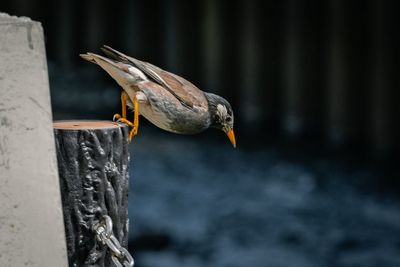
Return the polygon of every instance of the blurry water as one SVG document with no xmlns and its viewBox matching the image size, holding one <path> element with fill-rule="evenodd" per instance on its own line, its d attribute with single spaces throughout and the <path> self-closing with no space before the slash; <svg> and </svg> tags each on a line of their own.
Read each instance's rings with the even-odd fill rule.
<svg viewBox="0 0 400 267">
<path fill-rule="evenodd" d="M 289 159 L 278 149 L 243 150 L 230 148 L 228 140 L 207 141 L 204 135 L 193 137 L 172 135 L 153 128 L 142 127 L 137 138 L 131 145 L 132 160 L 131 173 L 131 187 L 129 208 L 130 220 L 130 250 L 135 255 L 137 266 L 146 267 L 214 266 L 218 267 L 317 266 L 400 266 L 400 202 L 397 197 L 374 193 L 374 188 L 361 188 L 353 185 L 377 179 L 376 174 L 364 168 L 347 168 L 334 161 L 315 158 L 306 159 L 300 156 Z"/>
</svg>

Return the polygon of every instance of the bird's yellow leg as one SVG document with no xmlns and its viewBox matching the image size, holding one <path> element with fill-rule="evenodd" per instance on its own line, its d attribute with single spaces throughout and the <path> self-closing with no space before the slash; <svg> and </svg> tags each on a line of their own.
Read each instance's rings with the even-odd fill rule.
<svg viewBox="0 0 400 267">
<path fill-rule="evenodd" d="M 138 132 L 139 124 L 139 106 L 138 101 L 136 95 L 133 100 L 134 108 L 134 118 L 133 125 L 134 125 L 132 130 L 131 131 L 129 135 L 129 139 L 132 140 L 134 136 L 136 136 Z"/>
<path fill-rule="evenodd" d="M 113 118 L 114 122 L 116 120 L 122 119 L 120 118 L 126 119 L 127 117 L 126 106 L 127 96 L 125 91 L 122 91 L 121 93 L 121 97 L 122 113 L 122 118 L 121 115 L 117 113 L 118 114 L 114 114 Z"/>
<path fill-rule="evenodd" d="M 128 126 L 132 128 L 132 129 L 129 134 L 129 140 L 130 142 L 137 133 L 138 129 L 138 102 L 135 96 L 134 101 L 134 121 L 133 123 L 127 119 L 127 113 L 126 109 L 127 95 L 125 91 L 122 91 L 121 95 L 122 115 L 118 114 L 118 113 L 113 116 L 113 120 L 127 124 Z"/>
<path fill-rule="evenodd" d="M 132 122 L 127 119 L 126 110 L 126 106 L 127 96 L 124 90 L 121 94 L 122 113 L 122 117 L 120 114 L 115 114 L 113 118 L 119 122 L 125 123 L 126 124 L 131 127 L 132 127 L 132 129 L 129 134 L 129 139 L 130 141 L 136 136 L 138 132 L 139 122 L 139 106 L 138 101 L 136 95 L 133 100 L 134 110 L 134 121 Z"/>
</svg>

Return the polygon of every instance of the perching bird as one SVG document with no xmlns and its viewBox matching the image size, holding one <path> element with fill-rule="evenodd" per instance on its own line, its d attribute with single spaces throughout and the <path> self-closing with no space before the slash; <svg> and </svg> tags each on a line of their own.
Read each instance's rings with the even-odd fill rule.
<svg viewBox="0 0 400 267">
<path fill-rule="evenodd" d="M 80 54 L 82 58 L 98 65 L 106 71 L 123 89 L 121 94 L 122 110 L 122 116 L 116 113 L 114 117 L 121 122 L 128 124 L 132 129 L 129 136 L 130 141 L 137 134 L 139 123 L 139 114 L 143 116 L 155 125 L 167 131 L 180 134 L 195 134 L 205 130 L 211 127 L 219 129 L 226 133 L 234 147 L 236 146 L 235 137 L 233 127 L 234 118 L 231 106 L 225 99 L 215 94 L 203 92 L 190 82 L 179 76 L 161 69 L 149 63 L 141 61 L 126 55 L 107 46 L 103 46 L 102 49 L 106 56 L 103 56 L 92 53 Z M 129 121 L 126 116 L 126 105 L 134 110 L 134 122 Z"/>
</svg>

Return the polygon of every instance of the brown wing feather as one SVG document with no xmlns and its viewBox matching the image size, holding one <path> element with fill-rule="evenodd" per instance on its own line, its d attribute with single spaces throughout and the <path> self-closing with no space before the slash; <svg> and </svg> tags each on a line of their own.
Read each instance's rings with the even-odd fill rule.
<svg viewBox="0 0 400 267">
<path fill-rule="evenodd" d="M 184 105 L 191 108 L 195 106 L 200 106 L 205 101 L 200 102 L 200 99 L 205 100 L 204 93 L 195 86 L 189 82 L 182 78 L 178 76 L 163 70 L 158 67 L 146 62 L 135 59 L 124 54 L 108 46 L 103 46 L 103 50 L 110 56 L 117 57 L 124 61 L 128 61 L 147 75 L 151 79 L 157 83 L 162 86 L 172 94 Z"/>
<path fill-rule="evenodd" d="M 154 72 L 166 83 L 169 88 L 174 91 L 174 92 L 179 98 L 191 103 L 195 106 L 204 106 L 207 101 L 205 97 L 204 92 L 187 80 L 177 75 L 164 70 L 150 63 L 142 61 L 146 68 L 150 69 Z"/>
<path fill-rule="evenodd" d="M 203 92 L 194 85 L 188 81 L 183 78 L 172 73 L 167 72 L 162 70 L 159 74 L 165 82 L 169 84 L 170 86 L 179 97 L 190 103 L 194 106 L 202 107 L 202 106 L 206 105 L 207 101 Z"/>
</svg>

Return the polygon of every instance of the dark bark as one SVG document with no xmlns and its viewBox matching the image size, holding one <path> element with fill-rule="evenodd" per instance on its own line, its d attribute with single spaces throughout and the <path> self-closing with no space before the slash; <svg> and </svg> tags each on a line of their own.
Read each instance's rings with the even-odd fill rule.
<svg viewBox="0 0 400 267">
<path fill-rule="evenodd" d="M 100 219 L 103 214 L 111 217 L 113 224 L 113 232 L 123 247 L 127 248 L 128 240 L 128 200 L 129 178 L 128 171 L 129 161 L 128 138 L 128 128 L 122 125 L 118 125 L 111 122 L 79 122 L 63 122 L 55 123 L 54 127 L 62 200 L 69 264 L 71 266 L 91 266 L 95 267 L 114 266 L 108 249 L 98 242 L 92 230 L 93 222 Z M 93 129 L 93 123 L 100 123 Z"/>
</svg>

